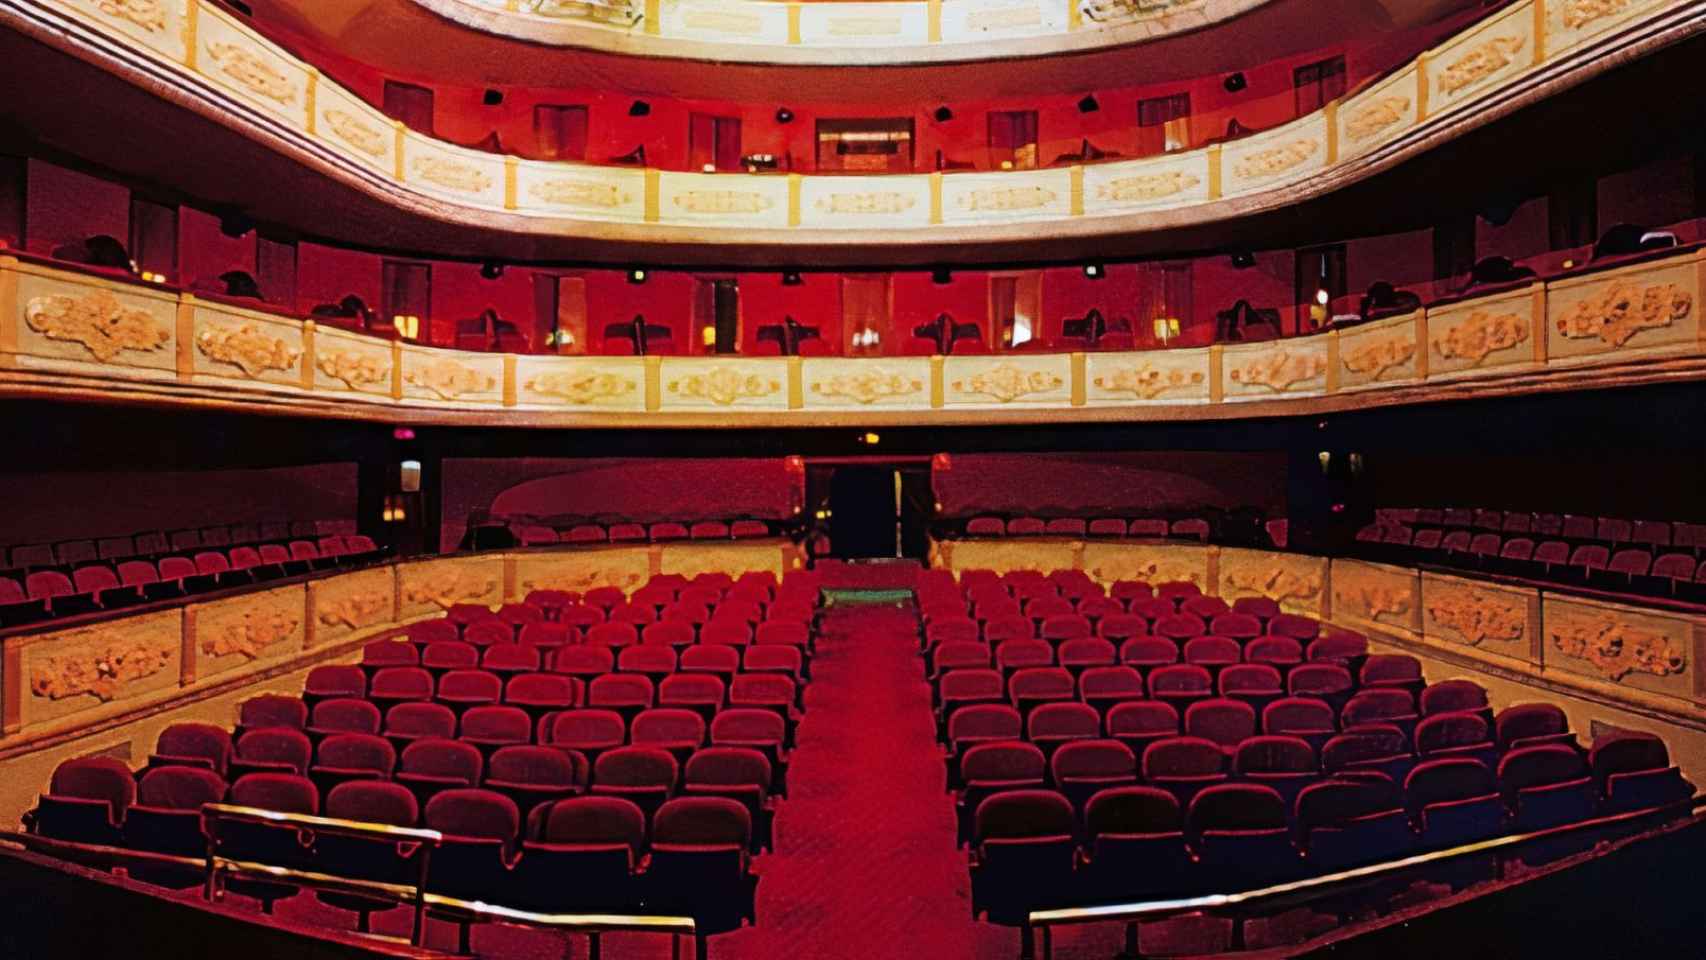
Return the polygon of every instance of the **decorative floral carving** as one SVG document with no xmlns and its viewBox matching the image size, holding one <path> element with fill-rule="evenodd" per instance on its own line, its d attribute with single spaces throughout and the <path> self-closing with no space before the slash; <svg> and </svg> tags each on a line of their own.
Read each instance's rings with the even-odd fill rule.
<svg viewBox="0 0 1706 960">
<path fill-rule="evenodd" d="M 301 353 L 300 349 L 292 347 L 283 340 L 263 333 L 254 322 L 245 322 L 235 327 L 210 327 L 200 332 L 196 339 L 197 347 L 202 354 L 215 361 L 238 366 L 249 378 L 255 378 L 269 370 L 290 370 L 296 365 Z"/>
<path fill-rule="evenodd" d="M 997 366 L 977 373 L 965 379 L 952 381 L 953 389 L 958 392 L 986 395 L 1002 403 L 1009 403 L 1029 395 L 1048 392 L 1059 388 L 1065 383 L 1059 375 L 1043 370 L 1024 371 L 1009 363 L 1003 363 Z"/>
<path fill-rule="evenodd" d="M 344 625 L 355 629 L 372 624 L 380 614 L 389 610 L 393 600 L 392 594 L 388 591 L 371 590 L 363 592 L 353 592 L 332 600 L 324 601 L 318 605 L 318 618 L 321 623 L 328 626 Z"/>
<path fill-rule="evenodd" d="M 840 373 L 826 379 L 812 382 L 809 387 L 813 393 L 828 397 L 839 397 L 849 399 L 861 404 L 869 405 L 880 400 L 913 395 L 921 392 L 925 388 L 922 379 L 876 369 L 847 373 Z"/>
<path fill-rule="evenodd" d="M 1284 567 L 1275 566 L 1266 569 L 1246 568 L 1229 570 L 1225 578 L 1225 583 L 1235 594 L 1263 596 L 1278 601 L 1290 599 L 1307 600 L 1318 596 L 1322 588 L 1322 579 L 1319 574 L 1298 572 Z"/>
<path fill-rule="evenodd" d="M 493 181 L 489 175 L 474 165 L 449 158 L 428 156 L 417 156 L 410 161 L 411 169 L 419 178 L 447 189 L 470 194 L 483 193 L 492 187 Z"/>
<path fill-rule="evenodd" d="M 751 373 L 743 373 L 730 367 L 717 367 L 705 374 L 693 374 L 669 382 L 669 392 L 685 397 L 703 399 L 721 406 L 731 405 L 743 399 L 768 397 L 782 388 L 778 380 Z"/>
<path fill-rule="evenodd" d="M 1365 374 L 1376 380 L 1388 370 L 1408 363 L 1415 354 L 1416 346 L 1413 340 L 1401 336 L 1362 344 L 1343 356 L 1342 361 L 1344 368 L 1352 373 Z"/>
<path fill-rule="evenodd" d="M 1092 380 L 1098 388 L 1108 392 L 1131 393 L 1142 399 L 1155 399 L 1165 393 L 1175 390 L 1202 384 L 1207 376 L 1201 371 L 1190 371 L 1180 368 L 1164 370 L 1158 368 L 1151 362 L 1145 361 L 1139 364 L 1123 367 L 1099 375 Z"/>
<path fill-rule="evenodd" d="M 725 190 L 690 190 L 673 195 L 672 202 L 678 207 L 693 213 L 710 214 L 756 214 L 774 207 L 774 201 L 768 196 L 753 191 Z"/>
<path fill-rule="evenodd" d="M 531 184 L 528 193 L 543 203 L 576 207 L 615 208 L 629 203 L 632 197 L 615 185 L 586 180 L 570 179 L 554 179 Z"/>
<path fill-rule="evenodd" d="M 1097 191 L 1098 197 L 1116 202 L 1140 202 L 1162 199 L 1196 187 L 1201 182 L 1198 177 L 1182 170 L 1115 178 L 1099 186 Z"/>
<path fill-rule="evenodd" d="M 300 619 L 284 606 L 276 606 L 272 609 L 251 609 L 227 623 L 219 630 L 201 640 L 200 648 L 203 653 L 216 658 L 239 655 L 250 661 L 260 658 L 268 648 L 293 637 Z"/>
<path fill-rule="evenodd" d="M 1577 30 L 1595 21 L 1624 11 L 1629 6 L 1629 0 L 1569 0 L 1562 8 L 1562 23 L 1568 29 Z"/>
<path fill-rule="evenodd" d="M 116 699 L 122 686 L 157 674 L 169 666 L 180 643 L 176 638 L 145 640 L 124 638 L 115 628 L 103 627 L 80 632 L 65 638 L 83 648 L 41 658 L 31 664 L 30 687 L 33 696 L 56 701 L 84 694 L 93 695 L 104 703 Z"/>
<path fill-rule="evenodd" d="M 631 378 L 604 371 L 585 372 L 550 372 L 537 375 L 525 383 L 526 388 L 533 392 L 556 397 L 573 404 L 588 404 L 633 393 L 637 388 L 635 381 Z"/>
<path fill-rule="evenodd" d="M 1323 376 L 1327 370 L 1327 359 L 1318 352 L 1296 353 L 1281 349 L 1248 360 L 1243 366 L 1232 368 L 1227 375 L 1233 382 L 1251 386 L 1265 386 L 1277 392 L 1284 392 L 1294 385 Z"/>
<path fill-rule="evenodd" d="M 1205 579 L 1200 562 L 1182 561 L 1166 561 L 1145 557 L 1140 557 L 1113 564 L 1092 566 L 1088 572 L 1095 581 L 1106 584 L 1125 579 L 1138 580 L 1155 584 L 1171 582 L 1189 582 L 1202 587 Z"/>
<path fill-rule="evenodd" d="M 1104 23 L 1165 18 L 1184 8 L 1200 5 L 1203 0 L 1079 0 L 1079 8 L 1085 19 L 1097 23 Z"/>
<path fill-rule="evenodd" d="M 97 290 L 81 297 L 57 295 L 31 298 L 25 307 L 25 319 L 28 326 L 49 339 L 74 342 L 84 346 L 98 361 L 107 362 L 126 349 L 147 352 L 161 349 L 171 337 L 171 332 L 146 310 L 125 307 L 110 291 Z"/>
<path fill-rule="evenodd" d="M 645 581 L 646 577 L 630 569 L 588 567 L 569 571 L 554 571 L 548 574 L 522 578 L 521 585 L 524 592 L 540 590 L 557 590 L 580 593 L 597 586 L 617 586 L 630 593 Z"/>
<path fill-rule="evenodd" d="M 1434 350 L 1445 358 L 1458 358 L 1472 361 L 1471 366 L 1478 365 L 1491 354 L 1515 347 L 1528 340 L 1530 324 L 1528 319 L 1513 313 L 1490 314 L 1476 309 L 1462 323 L 1443 331 L 1433 338 Z"/>
<path fill-rule="evenodd" d="M 221 65 L 220 71 L 257 95 L 283 105 L 295 101 L 296 92 L 288 77 L 271 66 L 256 53 L 236 44 L 225 42 L 209 42 L 206 49 L 213 59 Z"/>
<path fill-rule="evenodd" d="M 411 604 L 432 603 L 446 609 L 457 603 L 474 601 L 489 597 L 498 587 L 498 579 L 486 573 L 473 570 L 460 564 L 435 566 L 412 578 L 405 574 L 402 587 L 404 601 Z"/>
<path fill-rule="evenodd" d="M 1517 36 L 1491 38 L 1475 45 L 1441 71 L 1438 85 L 1443 92 L 1450 94 L 1468 87 L 1502 69 L 1512 62 L 1516 55 L 1526 44 L 1526 38 Z"/>
<path fill-rule="evenodd" d="M 1042 208 L 1056 201 L 1057 195 L 1053 190 L 1040 186 L 1025 186 L 1021 187 L 994 187 L 974 189 L 958 195 L 956 205 L 969 212 L 989 211 L 996 212 L 1009 212 Z"/>
<path fill-rule="evenodd" d="M 814 207 L 826 214 L 854 215 L 897 214 L 912 209 L 917 203 L 916 197 L 910 194 L 893 191 L 871 191 L 852 193 L 833 193 L 820 196 L 814 201 Z"/>
<path fill-rule="evenodd" d="M 1300 139 L 1277 147 L 1255 151 L 1246 155 L 1234 165 L 1234 174 L 1243 179 L 1254 179 L 1274 176 L 1294 168 L 1305 162 L 1319 150 L 1319 145 L 1315 140 Z"/>
<path fill-rule="evenodd" d="M 1345 131 L 1349 139 L 1357 141 L 1368 139 L 1403 119 L 1405 112 L 1411 108 L 1411 99 L 1401 96 L 1383 96 L 1375 99 L 1357 109 L 1346 118 Z"/>
<path fill-rule="evenodd" d="M 1369 584 L 1334 591 L 1341 603 L 1354 605 L 1361 608 L 1371 621 L 1386 615 L 1402 616 L 1411 610 L 1411 590 L 1381 584 Z"/>
<path fill-rule="evenodd" d="M 1687 665 L 1684 654 L 1664 634 L 1639 630 L 1606 618 L 1592 623 L 1573 623 L 1553 632 L 1553 644 L 1563 654 L 1590 662 L 1602 671 L 1608 680 L 1619 681 L 1633 671 L 1662 677 L 1682 673 Z"/>
<path fill-rule="evenodd" d="M 1643 287 L 1634 282 L 1617 282 L 1609 285 L 1599 293 L 1573 305 L 1556 320 L 1559 334 L 1571 339 L 1597 338 L 1610 347 L 1621 347 L 1643 330 L 1670 326 L 1673 322 L 1687 317 L 1693 308 L 1692 295 L 1673 284 L 1657 284 Z"/>
<path fill-rule="evenodd" d="M 1469 645 L 1479 645 L 1485 641 L 1507 642 L 1522 639 L 1527 623 L 1527 614 L 1523 603 L 1497 600 L 1482 594 L 1469 592 L 1455 592 L 1430 601 L 1425 609 L 1437 625 L 1456 631 Z"/>
<path fill-rule="evenodd" d="M 363 121 L 355 115 L 340 109 L 332 108 L 324 111 L 322 115 L 330 129 L 342 140 L 361 152 L 373 157 L 381 157 L 387 152 L 388 142 L 385 132 Z"/>
<path fill-rule="evenodd" d="M 336 350 L 327 352 L 317 351 L 315 360 L 317 368 L 328 376 L 340 380 L 353 389 L 369 388 L 390 382 L 391 376 L 391 364 L 388 357 L 376 353 L 352 350 Z"/>
<path fill-rule="evenodd" d="M 164 29 L 166 12 L 162 0 L 100 0 L 97 7 L 104 15 L 129 22 L 149 32 L 157 32 Z"/>
<path fill-rule="evenodd" d="M 488 374 L 462 365 L 446 358 L 425 360 L 418 365 L 406 368 L 405 379 L 408 384 L 437 393 L 442 399 L 453 400 L 467 394 L 491 391 L 496 384 L 495 378 Z"/>
</svg>

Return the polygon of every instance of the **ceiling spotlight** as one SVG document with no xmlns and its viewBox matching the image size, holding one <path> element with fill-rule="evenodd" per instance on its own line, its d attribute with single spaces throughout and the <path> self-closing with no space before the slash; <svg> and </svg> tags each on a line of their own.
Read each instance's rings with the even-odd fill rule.
<svg viewBox="0 0 1706 960">
<path fill-rule="evenodd" d="M 782 275 L 782 284 L 785 286 L 797 286 L 803 283 L 801 275 L 798 271 L 785 271 Z"/>
<path fill-rule="evenodd" d="M 936 122 L 946 122 L 952 119 L 954 113 L 947 105 L 937 107 L 933 115 Z"/>
<path fill-rule="evenodd" d="M 505 265 L 497 261 L 484 261 L 480 268 L 480 276 L 486 280 L 496 280 L 503 276 L 505 269 Z"/>
<path fill-rule="evenodd" d="M 1093 94 L 1088 94 L 1079 101 L 1077 105 L 1078 109 L 1081 113 L 1089 113 L 1099 111 L 1099 103 Z"/>
<path fill-rule="evenodd" d="M 781 107 L 776 110 L 775 116 L 776 122 L 780 124 L 786 124 L 791 123 L 794 119 L 794 113 L 789 109 L 785 107 Z"/>
<path fill-rule="evenodd" d="M 1242 91 L 1247 87 L 1247 82 L 1245 76 L 1242 72 L 1236 72 L 1227 75 L 1223 81 L 1223 86 L 1227 93 L 1237 93 Z"/>
<path fill-rule="evenodd" d="M 651 110 L 651 106 L 648 102 L 641 100 L 635 100 L 631 105 L 628 112 L 630 117 L 641 117 L 648 116 Z"/>
<path fill-rule="evenodd" d="M 632 268 L 628 271 L 627 278 L 628 282 L 632 284 L 642 284 L 646 282 L 647 278 L 647 271 L 643 268 Z"/>
<path fill-rule="evenodd" d="M 952 276 L 951 271 L 947 268 L 937 268 L 932 271 L 932 281 L 936 284 L 947 284 L 952 282 Z"/>
<path fill-rule="evenodd" d="M 1231 265 L 1236 269 L 1246 269 L 1255 266 L 1256 260 L 1254 254 L 1248 251 L 1236 251 L 1231 256 Z"/>
<path fill-rule="evenodd" d="M 1093 280 L 1099 280 L 1104 278 L 1106 274 L 1104 265 L 1097 263 L 1085 264 L 1083 270 L 1084 276 Z"/>
<path fill-rule="evenodd" d="M 502 104 L 504 100 L 504 95 L 500 90 L 488 88 L 484 91 L 482 101 L 485 106 L 496 106 Z"/>
</svg>

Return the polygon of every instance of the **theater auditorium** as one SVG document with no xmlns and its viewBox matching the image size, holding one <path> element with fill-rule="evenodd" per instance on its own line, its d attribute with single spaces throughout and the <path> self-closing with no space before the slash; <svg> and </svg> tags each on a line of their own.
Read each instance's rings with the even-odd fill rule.
<svg viewBox="0 0 1706 960">
<path fill-rule="evenodd" d="M 1706 855 L 1706 265 L 1705 1 L 1635 0 L 0 0 L 0 957 L 349 960 L 971 960 L 1697 957 L 1706 951 L 1696 874 Z"/>
</svg>

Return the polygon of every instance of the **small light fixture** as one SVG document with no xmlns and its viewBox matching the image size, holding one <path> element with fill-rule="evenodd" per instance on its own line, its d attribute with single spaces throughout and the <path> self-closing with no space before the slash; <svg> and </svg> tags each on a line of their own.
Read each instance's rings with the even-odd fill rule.
<svg viewBox="0 0 1706 960">
<path fill-rule="evenodd" d="M 859 442 L 865 445 L 873 446 L 880 444 L 880 434 L 873 432 L 866 432 L 859 438 Z"/>
<path fill-rule="evenodd" d="M 394 315 L 392 319 L 394 327 L 400 336 L 406 339 L 413 340 L 417 338 L 419 332 L 420 318 L 416 315 Z"/>
<path fill-rule="evenodd" d="M 486 280 L 497 280 L 503 276 L 505 269 L 505 265 L 499 261 L 489 260 L 482 263 L 480 270 L 480 276 Z"/>
<path fill-rule="evenodd" d="M 1235 72 L 1226 76 L 1223 81 L 1223 86 L 1226 92 L 1231 93 L 1238 93 L 1244 90 L 1247 86 L 1247 81 L 1245 75 L 1241 72 Z"/>
<path fill-rule="evenodd" d="M 631 105 L 628 112 L 630 117 L 644 117 L 649 115 L 651 111 L 651 107 L 649 103 L 643 100 L 634 100 Z"/>
<path fill-rule="evenodd" d="M 801 274 L 797 271 L 785 271 L 782 275 L 782 285 L 787 286 L 800 286 L 803 282 Z"/>
<path fill-rule="evenodd" d="M 948 106 L 942 105 L 935 109 L 933 115 L 935 120 L 940 123 L 945 123 L 953 118 L 953 112 Z"/>
<path fill-rule="evenodd" d="M 778 124 L 787 124 L 792 122 L 795 117 L 794 113 L 787 107 L 779 107 L 775 114 L 775 119 Z"/>
<path fill-rule="evenodd" d="M 1100 280 L 1105 278 L 1105 267 L 1099 263 L 1091 263 L 1083 266 L 1083 273 L 1085 277 L 1094 280 Z"/>
<path fill-rule="evenodd" d="M 1317 291 L 1315 300 L 1318 304 L 1324 307 L 1330 302 L 1330 293 L 1325 289 L 1320 287 Z"/>
<path fill-rule="evenodd" d="M 710 161 L 702 165 L 701 171 L 708 174 L 716 172 L 716 165 Z"/>
<path fill-rule="evenodd" d="M 400 461 L 399 488 L 402 492 L 409 493 L 419 492 L 421 485 L 421 461 L 412 459 Z"/>
<path fill-rule="evenodd" d="M 489 88 L 483 92 L 482 102 L 486 106 L 496 106 L 501 105 L 504 101 L 504 95 L 500 90 Z"/>
<path fill-rule="evenodd" d="M 632 268 L 628 271 L 627 278 L 628 282 L 632 284 L 644 284 L 647 280 L 647 271 L 643 268 Z"/>
<path fill-rule="evenodd" d="M 1078 110 L 1082 113 L 1091 113 L 1099 110 L 1099 103 L 1093 94 L 1088 94 L 1077 103 Z"/>
<path fill-rule="evenodd" d="M 1321 451 L 1316 455 L 1324 474 L 1329 470 L 1331 459 L 1331 455 L 1329 451 Z"/>
<path fill-rule="evenodd" d="M 1172 339 L 1180 335 L 1180 324 L 1178 318 L 1168 317 L 1158 317 L 1153 320 L 1153 330 L 1155 337 L 1165 345 Z"/>
</svg>

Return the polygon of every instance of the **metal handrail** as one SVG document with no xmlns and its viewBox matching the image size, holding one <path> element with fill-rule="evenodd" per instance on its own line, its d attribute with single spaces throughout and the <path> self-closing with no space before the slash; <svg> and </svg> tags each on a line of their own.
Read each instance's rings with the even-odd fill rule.
<svg viewBox="0 0 1706 960">
<path fill-rule="evenodd" d="M 1097 906 L 1033 910 L 1027 915 L 1027 926 L 1045 929 L 1058 925 L 1111 921 L 1132 922 L 1175 914 L 1240 906 L 1301 893 L 1322 895 L 1329 889 L 1396 874 L 1418 866 L 1455 860 L 1478 854 L 1522 845 L 1540 839 L 1588 831 L 1623 823 L 1654 818 L 1668 812 L 1684 811 L 1691 816 L 1706 808 L 1706 796 L 1697 796 L 1669 805 L 1607 816 L 1520 834 L 1514 834 L 1351 869 L 1240 892 Z"/>
</svg>

